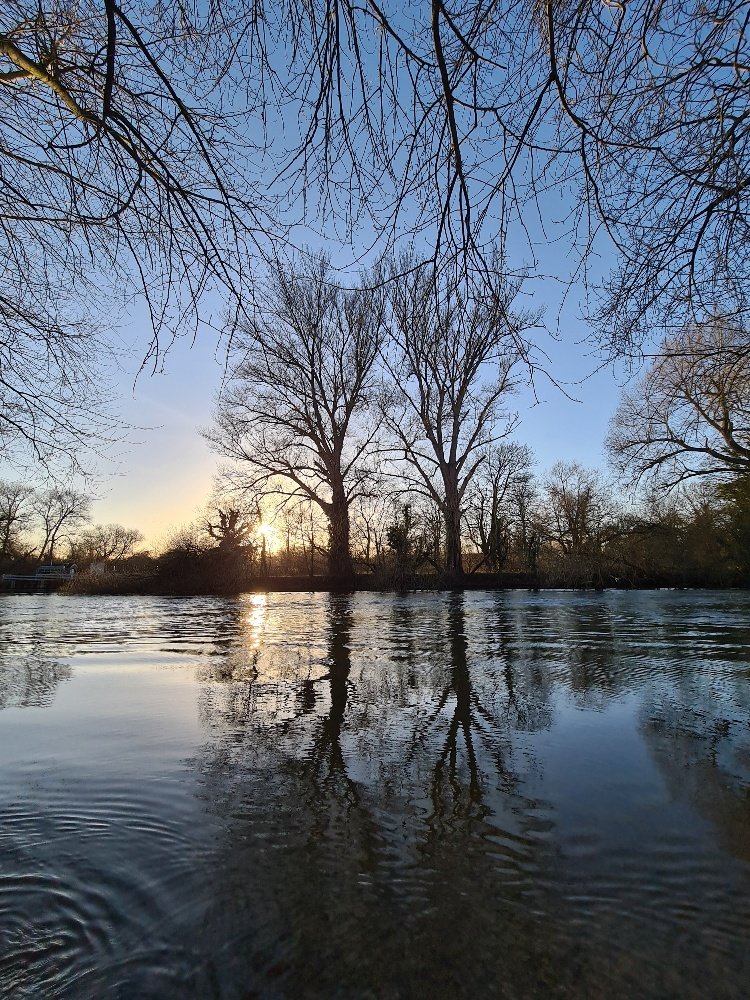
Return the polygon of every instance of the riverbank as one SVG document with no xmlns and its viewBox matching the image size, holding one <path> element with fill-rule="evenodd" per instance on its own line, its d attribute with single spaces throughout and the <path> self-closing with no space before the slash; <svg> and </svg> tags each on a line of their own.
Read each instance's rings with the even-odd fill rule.
<svg viewBox="0 0 750 1000">
<path fill-rule="evenodd" d="M 225 596 L 249 592 L 331 592 L 412 590 L 431 591 L 451 589 L 464 590 L 538 589 L 538 580 L 532 574 L 480 574 L 468 575 L 459 583 L 451 583 L 435 574 L 424 574 L 405 577 L 379 577 L 372 574 L 356 574 L 353 580 L 322 574 L 310 576 L 275 575 L 239 580 L 235 578 L 204 580 L 194 578 L 166 580 L 155 575 L 108 573 L 104 574 L 80 574 L 63 588 L 63 593 L 87 595 L 114 595 L 118 594 L 199 596 L 215 594 Z"/>
<path fill-rule="evenodd" d="M 728 580 L 721 583 L 687 576 L 654 576 L 631 580 L 613 577 L 608 578 L 572 580 L 524 573 L 468 574 L 459 581 L 451 581 L 434 574 L 417 574 L 406 577 L 385 577 L 372 574 L 358 574 L 351 580 L 320 574 L 313 576 L 272 575 L 241 580 L 234 578 L 203 580 L 194 577 L 165 579 L 153 574 L 129 574 L 119 573 L 87 574 L 80 574 L 60 588 L 61 593 L 72 595 L 234 596 L 243 593 L 259 593 L 435 591 L 463 591 L 554 590 L 562 589 L 579 590 L 739 589 L 750 588 L 750 581 L 738 579 Z"/>
</svg>

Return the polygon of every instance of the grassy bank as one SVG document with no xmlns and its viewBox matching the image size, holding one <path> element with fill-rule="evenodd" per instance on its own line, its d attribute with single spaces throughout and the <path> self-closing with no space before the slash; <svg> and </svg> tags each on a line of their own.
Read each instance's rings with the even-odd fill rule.
<svg viewBox="0 0 750 1000">
<path fill-rule="evenodd" d="M 80 574 L 62 587 L 60 592 L 71 595 L 134 595 L 197 596 L 206 595 L 229 596 L 250 592 L 264 592 L 397 591 L 454 590 L 566 589 L 595 590 L 612 589 L 679 589 L 702 588 L 717 589 L 748 586 L 747 581 L 735 580 L 717 584 L 716 580 L 687 579 L 683 576 L 671 578 L 666 576 L 644 578 L 636 581 L 617 578 L 604 578 L 574 581 L 567 579 L 546 579 L 518 573 L 468 575 L 461 581 L 447 581 L 435 574 L 412 575 L 408 577 L 379 577 L 373 574 L 358 574 L 352 582 L 324 575 L 306 576 L 291 576 L 273 575 L 262 578 L 239 578 L 209 579 L 194 577 L 178 579 L 166 579 L 156 574 L 113 573 Z"/>
</svg>

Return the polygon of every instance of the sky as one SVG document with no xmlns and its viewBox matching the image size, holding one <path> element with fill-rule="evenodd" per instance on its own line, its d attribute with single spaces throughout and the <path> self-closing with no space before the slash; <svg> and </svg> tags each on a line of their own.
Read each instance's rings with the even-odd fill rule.
<svg viewBox="0 0 750 1000">
<path fill-rule="evenodd" d="M 205 333 L 192 342 L 187 338 L 175 342 L 167 354 L 162 371 L 152 375 L 148 370 L 139 373 L 134 382 L 139 360 L 134 353 L 131 368 L 124 368 L 117 385 L 120 395 L 118 410 L 129 427 L 126 440 L 111 461 L 102 465 L 102 480 L 95 489 L 94 520 L 99 523 L 119 523 L 143 532 L 148 547 L 157 547 L 173 529 L 193 521 L 198 508 L 208 501 L 217 460 L 200 434 L 200 428 L 210 424 L 215 393 L 219 387 L 223 371 L 221 353 L 215 336 Z"/>
<path fill-rule="evenodd" d="M 136 349 L 119 377 L 120 411 L 125 421 L 134 426 L 115 460 L 102 467 L 104 475 L 95 491 L 94 518 L 97 523 L 118 523 L 141 530 L 149 547 L 158 547 L 173 528 L 189 523 L 208 499 L 218 459 L 200 435 L 200 428 L 210 424 L 215 396 L 223 375 L 223 354 L 214 334 L 204 333 L 193 342 L 179 339 L 169 350 L 161 373 L 142 372 L 134 385 L 133 375 L 138 366 L 137 343 L 147 341 L 145 317 L 124 322 L 129 338 L 135 341 Z M 576 460 L 588 466 L 607 466 L 603 443 L 622 383 L 609 367 L 595 373 L 599 361 L 590 343 L 583 342 L 589 330 L 579 317 L 580 303 L 574 297 L 560 317 L 559 338 L 538 330 L 535 341 L 549 356 L 548 369 L 565 388 L 564 392 L 543 375 L 536 377 L 536 394 L 525 388 L 511 401 L 521 420 L 513 438 L 534 448 L 540 473 L 558 460 Z M 548 325 L 558 325 L 553 286 L 540 281 L 526 307 L 548 306 Z"/>
<path fill-rule="evenodd" d="M 101 480 L 95 487 L 94 522 L 114 522 L 141 530 L 149 547 L 157 547 L 173 528 L 189 523 L 209 496 L 218 460 L 199 433 L 201 428 L 210 425 L 213 403 L 223 375 L 223 355 L 214 335 L 204 331 L 193 344 L 189 338 L 174 343 L 157 375 L 144 370 L 133 383 L 151 333 L 143 309 L 112 318 L 115 333 L 133 346 L 114 387 L 119 399 L 119 413 L 132 428 L 112 459 L 101 464 Z M 521 417 L 514 439 L 532 446 L 541 473 L 559 459 L 606 467 L 603 443 L 622 383 L 609 368 L 596 371 L 600 361 L 587 338 L 589 331 L 581 318 L 583 290 L 573 286 L 562 311 L 557 310 L 562 288 L 575 262 L 563 235 L 550 242 L 549 236 L 567 232 L 571 194 L 553 188 L 537 202 L 545 225 L 524 216 L 522 229 L 529 231 L 536 257 L 534 273 L 550 276 L 534 278 L 524 308 L 545 309 L 548 328 L 557 330 L 558 340 L 542 329 L 536 335 L 537 347 L 548 356 L 547 368 L 562 389 L 540 373 L 534 388 L 521 391 L 510 403 Z M 326 250 L 340 266 L 342 251 L 336 240 L 336 222 L 321 209 L 318 230 L 313 234 L 313 224 L 294 242 Z M 294 147 L 295 130 L 303 127 L 293 111 L 278 110 L 276 124 L 266 122 L 266 129 Z M 520 237 L 505 233 L 511 263 L 521 266 L 528 261 L 529 246 Z M 306 190 L 304 199 L 314 223 L 316 200 L 314 191 Z M 362 223 L 361 246 L 367 246 L 371 235 Z M 600 261 L 605 272 L 611 262 L 605 250 Z M 221 311 L 221 302 L 208 302 L 209 312 Z M 355 246 L 349 246 L 350 259 L 358 257 Z"/>
<path fill-rule="evenodd" d="M 145 311 L 120 318 L 122 340 L 135 345 L 118 381 L 123 419 L 136 427 L 99 485 L 93 515 L 97 523 L 118 523 L 141 530 L 149 547 L 158 547 L 173 529 L 191 522 L 212 491 L 212 478 L 219 462 L 199 432 L 211 423 L 214 399 L 221 383 L 225 356 L 215 334 L 204 330 L 193 343 L 188 337 L 173 344 L 158 375 L 142 371 L 134 385 L 133 378 L 141 359 L 138 347 L 148 342 L 150 331 Z M 584 288 L 579 282 L 565 291 L 573 256 L 566 241 L 547 242 L 536 240 L 534 266 L 516 305 L 532 313 L 542 310 L 544 327 L 531 334 L 539 355 L 547 355 L 544 367 L 559 385 L 555 385 L 543 372 L 537 374 L 533 388 L 523 388 L 509 403 L 521 418 L 513 438 L 532 447 L 540 474 L 560 459 L 606 469 L 607 461 L 604 440 L 625 379 L 623 370 L 603 367 L 584 318 Z M 334 240 L 304 238 L 306 233 L 296 243 L 325 251 L 336 266 L 347 269 L 353 255 Z M 510 258 L 519 267 L 528 265 L 528 242 L 508 236 Z M 615 261 L 600 245 L 595 262 L 602 276 Z M 553 193 L 542 209 L 551 221 L 560 210 L 560 196 Z M 210 311 L 216 315 L 222 303 L 212 302 Z"/>
</svg>

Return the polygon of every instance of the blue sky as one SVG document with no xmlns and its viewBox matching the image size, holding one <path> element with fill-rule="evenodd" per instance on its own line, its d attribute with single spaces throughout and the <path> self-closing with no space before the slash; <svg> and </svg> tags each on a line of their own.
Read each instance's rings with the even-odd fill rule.
<svg viewBox="0 0 750 1000">
<path fill-rule="evenodd" d="M 163 372 L 153 375 L 144 370 L 133 387 L 133 376 L 150 333 L 145 315 L 135 314 L 123 324 L 122 339 L 134 345 L 129 370 L 126 365 L 119 381 L 123 418 L 137 427 L 99 490 L 93 516 L 100 522 L 115 522 L 141 529 L 150 545 L 158 544 L 171 528 L 192 521 L 197 508 L 208 500 L 218 459 L 210 451 L 198 430 L 210 423 L 214 398 L 221 382 L 224 356 L 215 334 L 205 331 L 192 344 L 188 338 L 176 342 L 165 359 Z M 566 215 L 565 197 L 560 191 L 548 193 L 539 207 L 545 214 L 545 234 L 525 220 L 535 244 L 533 262 L 527 238 L 507 233 L 509 265 L 527 268 L 530 274 L 516 305 L 531 312 L 543 309 L 545 328 L 532 334 L 539 351 L 549 356 L 544 366 L 561 388 L 540 372 L 535 381 L 535 391 L 525 388 L 510 402 L 521 420 L 514 438 L 533 447 L 541 473 L 559 459 L 580 461 L 583 465 L 605 467 L 607 462 L 603 446 L 610 418 L 619 398 L 624 372 L 603 367 L 585 320 L 584 284 L 566 285 L 577 260 L 563 232 L 568 227 L 556 218 Z M 357 255 L 355 247 L 343 248 L 339 242 L 307 230 L 301 232 L 296 244 L 324 250 L 345 273 Z M 589 260 L 600 278 L 615 261 L 600 240 Z M 220 311 L 221 302 L 210 302 L 214 316 Z M 549 233 L 563 233 L 558 240 L 549 240 Z"/>
<path fill-rule="evenodd" d="M 137 429 L 132 430 L 116 461 L 102 471 L 107 473 L 98 489 L 94 515 L 97 522 L 117 522 L 141 529 L 150 545 L 158 544 L 171 528 L 189 522 L 210 493 L 217 460 L 199 434 L 200 427 L 210 423 L 214 396 L 221 382 L 223 355 L 215 336 L 204 331 L 192 345 L 188 339 L 175 342 L 165 360 L 163 372 L 154 375 L 143 371 L 133 386 L 133 374 L 138 365 L 137 346 L 132 356 L 130 370 L 124 369 L 119 380 L 122 416 Z M 591 344 L 584 341 L 589 329 L 578 316 L 581 310 L 577 297 L 571 296 L 559 320 L 559 339 L 542 330 L 536 334 L 536 343 L 549 355 L 548 370 L 565 386 L 568 396 L 541 374 L 536 381 L 537 403 L 531 389 L 523 389 L 512 402 L 522 418 L 514 438 L 532 446 L 541 472 L 559 459 L 580 461 L 587 465 L 606 465 L 602 442 L 619 395 L 619 384 L 610 367 L 592 374 L 599 362 Z M 547 306 L 547 325 L 558 327 L 557 284 L 540 280 L 526 304 L 530 307 Z M 124 326 L 125 338 L 139 344 L 147 339 L 145 320 L 133 320 Z"/>
<path fill-rule="evenodd" d="M 149 544 L 157 544 L 171 527 L 187 523 L 209 496 L 217 460 L 200 435 L 199 428 L 210 423 L 213 400 L 221 382 L 223 355 L 214 335 L 204 331 L 192 345 L 188 339 L 174 343 L 158 375 L 144 371 L 132 385 L 151 332 L 144 314 L 137 306 L 132 314 L 114 318 L 114 325 L 123 340 L 133 345 L 116 384 L 122 418 L 135 427 L 113 461 L 104 463 L 93 516 L 97 522 L 116 522 L 142 530 Z M 547 368 L 565 392 L 540 373 L 536 382 L 536 394 L 526 389 L 511 402 L 521 418 L 515 437 L 533 448 L 541 472 L 560 458 L 600 466 L 606 465 L 602 444 L 619 395 L 619 384 L 611 369 L 596 371 L 600 360 L 587 338 L 589 331 L 583 320 L 583 288 L 579 283 L 569 289 L 564 309 L 559 308 L 561 295 L 578 259 L 571 249 L 571 217 L 576 195 L 572 188 L 550 188 L 527 206 L 516 205 L 515 230 L 505 233 L 510 267 L 528 267 L 533 274 L 523 306 L 530 309 L 544 308 L 547 326 L 558 334 L 557 339 L 542 329 L 536 335 L 537 346 L 548 356 Z M 296 245 L 325 249 L 343 269 L 373 238 L 373 219 L 364 217 L 346 252 L 339 242 L 346 225 L 322 208 L 316 221 L 317 194 L 313 188 L 306 190 L 307 222 L 294 231 Z M 286 108 L 270 110 L 265 126 L 271 136 L 290 149 L 299 143 L 305 124 L 294 101 Z M 256 156 L 249 141 L 250 169 L 269 179 L 275 172 L 275 160 Z M 606 247 L 596 244 L 591 260 L 601 276 L 613 261 Z M 492 140 L 481 163 L 482 184 L 493 180 Z M 407 203 L 401 223 L 403 233 L 417 222 Z M 372 38 L 372 73 L 377 73 L 378 33 Z M 221 311 L 221 301 L 204 303 L 216 314 Z M 490 223 L 482 235 L 491 242 Z M 350 167 L 342 161 L 344 175 Z"/>
</svg>

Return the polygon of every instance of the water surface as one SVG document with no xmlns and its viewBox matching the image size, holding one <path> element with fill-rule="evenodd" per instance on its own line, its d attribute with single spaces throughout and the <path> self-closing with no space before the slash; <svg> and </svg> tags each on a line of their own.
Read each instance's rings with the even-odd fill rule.
<svg viewBox="0 0 750 1000">
<path fill-rule="evenodd" d="M 0 599 L 0 996 L 11 998 L 260 998 L 302 1000 L 515 997 L 747 997 L 750 964 L 750 595 L 737 593 L 520 593 L 273 595 L 227 599 L 69 598 L 59 595 L 9 595 Z"/>
</svg>

